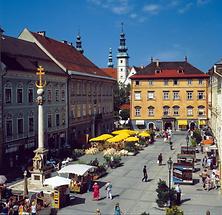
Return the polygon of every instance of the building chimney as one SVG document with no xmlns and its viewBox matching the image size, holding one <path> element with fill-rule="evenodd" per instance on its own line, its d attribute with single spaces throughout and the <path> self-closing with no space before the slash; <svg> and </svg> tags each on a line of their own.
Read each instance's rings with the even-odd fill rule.
<svg viewBox="0 0 222 215">
<path fill-rule="evenodd" d="M 142 64 L 140 68 L 143 69 L 144 67 Z"/>
<path fill-rule="evenodd" d="M 62 40 L 62 43 L 67 44 L 69 42 L 66 40 Z"/>
<path fill-rule="evenodd" d="M 153 63 L 153 57 L 151 57 L 150 60 L 151 63 Z"/>
<path fill-rule="evenodd" d="M 46 35 L 46 31 L 38 31 L 37 33 L 40 35 L 45 37 Z"/>
<path fill-rule="evenodd" d="M 156 59 L 156 67 L 159 67 L 159 59 Z"/>
<path fill-rule="evenodd" d="M 186 57 L 184 58 L 186 63 L 188 60 L 187 56 L 184 56 Z"/>
</svg>

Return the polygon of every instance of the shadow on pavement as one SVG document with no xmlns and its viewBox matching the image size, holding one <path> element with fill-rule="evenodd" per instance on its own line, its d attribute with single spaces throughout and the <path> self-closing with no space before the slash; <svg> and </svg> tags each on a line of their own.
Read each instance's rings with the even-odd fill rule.
<svg viewBox="0 0 222 215">
<path fill-rule="evenodd" d="M 195 185 L 199 183 L 201 181 L 198 179 L 193 179 L 193 185 Z"/>
<path fill-rule="evenodd" d="M 76 197 L 71 199 L 70 200 L 70 204 L 68 205 L 76 205 L 81 204 L 85 204 L 85 198 Z"/>
<path fill-rule="evenodd" d="M 112 196 L 113 199 L 119 197 L 119 194 L 117 194 L 115 195 Z"/>
<path fill-rule="evenodd" d="M 184 203 L 191 200 L 191 198 L 185 198 L 187 199 L 182 199 L 181 202 L 182 205 Z"/>
</svg>

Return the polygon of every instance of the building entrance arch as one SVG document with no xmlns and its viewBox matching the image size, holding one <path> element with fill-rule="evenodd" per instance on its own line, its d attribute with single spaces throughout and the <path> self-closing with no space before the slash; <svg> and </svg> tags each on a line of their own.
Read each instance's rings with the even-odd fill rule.
<svg viewBox="0 0 222 215">
<path fill-rule="evenodd" d="M 151 121 L 148 125 L 148 129 L 150 130 L 154 130 L 155 126 L 156 125 L 152 122 Z"/>
<path fill-rule="evenodd" d="M 166 130 L 170 128 L 172 131 L 172 127 L 173 127 L 171 122 L 166 122 L 164 125 L 164 130 Z"/>
</svg>

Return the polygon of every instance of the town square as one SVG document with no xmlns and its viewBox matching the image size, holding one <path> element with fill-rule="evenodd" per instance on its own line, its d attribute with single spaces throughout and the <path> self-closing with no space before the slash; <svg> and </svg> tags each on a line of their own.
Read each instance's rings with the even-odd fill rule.
<svg viewBox="0 0 222 215">
<path fill-rule="evenodd" d="M 28 0 L 14 1 L 0 1 L 0 215 L 52 215 L 56 214 L 103 215 L 222 215 L 222 170 L 221 166 L 222 152 L 222 105 L 221 101 L 222 65 L 221 52 L 219 46 L 222 37 L 221 14 L 222 5 L 221 1 L 205 0 L 155 0 L 92 0 L 60 1 L 42 0 L 29 2 Z"/>
</svg>

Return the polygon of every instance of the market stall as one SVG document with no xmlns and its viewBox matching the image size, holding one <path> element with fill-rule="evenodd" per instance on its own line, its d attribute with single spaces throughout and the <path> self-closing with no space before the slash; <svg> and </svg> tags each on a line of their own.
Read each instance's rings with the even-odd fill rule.
<svg viewBox="0 0 222 215">
<path fill-rule="evenodd" d="M 97 167 L 89 165 L 83 164 L 74 164 L 66 166 L 57 172 L 61 175 L 68 175 L 68 178 L 71 179 L 70 186 L 70 191 L 72 192 L 81 193 L 86 192 L 87 188 L 87 183 L 89 179 L 89 175 L 93 174 L 94 171 Z"/>
<path fill-rule="evenodd" d="M 194 158 L 196 162 L 196 147 L 190 146 L 181 146 L 181 154 L 190 154 L 194 155 Z"/>
<path fill-rule="evenodd" d="M 193 178 L 192 174 L 193 170 L 193 165 L 190 163 L 174 163 L 173 166 L 173 182 L 176 184 L 193 184 Z"/>
<path fill-rule="evenodd" d="M 194 169 L 194 165 L 195 157 L 193 154 L 178 154 L 177 157 L 177 162 L 181 164 L 188 163 L 192 164 Z"/>
</svg>

